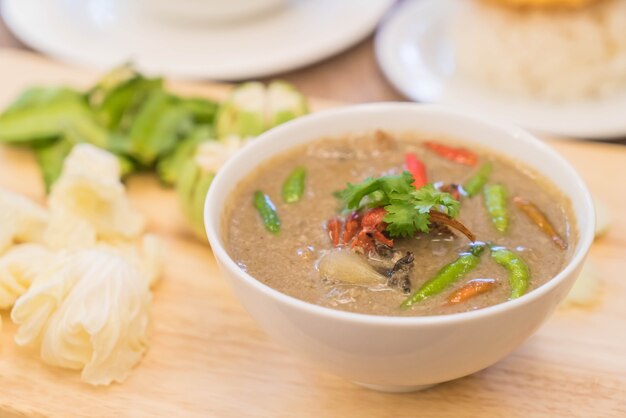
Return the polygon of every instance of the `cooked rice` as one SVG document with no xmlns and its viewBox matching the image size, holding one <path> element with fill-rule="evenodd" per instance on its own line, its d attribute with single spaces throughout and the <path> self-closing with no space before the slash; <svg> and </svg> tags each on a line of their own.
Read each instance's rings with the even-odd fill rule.
<svg viewBox="0 0 626 418">
<path fill-rule="evenodd" d="M 476 80 L 483 84 L 508 93 L 553 101 L 572 101 L 616 94 L 620 91 L 626 91 L 626 0 L 603 0 L 594 5 L 577 10 L 513 9 L 477 0 L 462 0 L 452 23 L 452 40 L 456 58 L 457 71 L 460 76 Z"/>
</svg>

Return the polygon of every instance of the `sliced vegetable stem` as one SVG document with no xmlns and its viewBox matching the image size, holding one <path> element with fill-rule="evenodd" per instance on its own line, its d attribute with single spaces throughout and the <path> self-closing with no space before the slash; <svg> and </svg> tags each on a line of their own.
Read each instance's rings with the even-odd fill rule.
<svg viewBox="0 0 626 418">
<path fill-rule="evenodd" d="M 295 203 L 301 200 L 304 194 L 305 187 L 306 173 L 306 169 L 303 167 L 296 167 L 286 179 L 283 185 L 282 190 L 282 197 L 285 203 Z"/>
<path fill-rule="evenodd" d="M 426 282 L 415 292 L 401 304 L 401 308 L 406 309 L 428 298 L 441 293 L 450 286 L 476 268 L 480 260 L 480 252 L 476 255 L 471 252 L 467 252 L 462 254 L 453 262 L 440 269 L 435 276 Z M 478 252 L 475 248 L 473 252 Z"/>
<path fill-rule="evenodd" d="M 520 256 L 505 248 L 501 247 L 491 247 L 491 256 L 496 262 L 507 270 L 509 274 L 509 282 L 511 289 L 510 299 L 514 299 L 519 297 L 526 293 L 530 275 L 528 266 Z"/>
<path fill-rule="evenodd" d="M 481 166 L 477 172 L 462 186 L 468 196 L 470 197 L 474 196 L 480 192 L 483 188 L 487 181 L 492 171 L 492 162 L 487 162 Z"/>
<path fill-rule="evenodd" d="M 508 228 L 507 194 L 507 192 L 504 186 L 500 184 L 496 184 L 492 185 L 488 185 L 484 187 L 485 204 L 491 218 L 491 220 L 495 228 L 500 232 L 504 233 Z"/>
<path fill-rule="evenodd" d="M 269 196 L 260 191 L 256 191 L 254 195 L 254 204 L 265 226 L 266 230 L 275 234 L 280 232 L 281 223 L 275 206 Z"/>
</svg>

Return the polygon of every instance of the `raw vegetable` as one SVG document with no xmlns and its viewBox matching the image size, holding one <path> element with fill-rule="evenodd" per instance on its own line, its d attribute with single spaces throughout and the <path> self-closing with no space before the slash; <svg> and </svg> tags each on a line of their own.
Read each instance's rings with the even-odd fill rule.
<svg viewBox="0 0 626 418">
<path fill-rule="evenodd" d="M 23 196 L 8 190 L 0 189 L 0 255 L 17 242 L 23 242 L 40 241 L 42 237 L 49 219 L 49 215 L 45 209 Z"/>
<path fill-rule="evenodd" d="M 393 175 L 367 179 L 359 184 L 348 184 L 346 188 L 337 194 L 348 209 L 361 209 L 364 199 L 369 206 L 376 207 L 384 207 L 387 213 L 384 220 L 387 224 L 387 232 L 394 237 L 414 235 L 417 231 L 428 232 L 430 221 L 430 211 L 435 210 L 452 217 L 457 216 L 459 209 L 459 202 L 453 199 L 449 194 L 436 190 L 432 184 L 428 184 L 418 189 L 413 186 L 414 178 L 408 171 L 400 175 Z"/>
<path fill-rule="evenodd" d="M 137 160 L 145 165 L 151 165 L 160 157 L 172 151 L 176 145 L 192 128 L 192 114 L 184 108 L 179 106 L 175 98 L 162 91 L 153 91 L 148 97 L 136 117 L 129 131 L 129 146 L 130 152 Z"/>
<path fill-rule="evenodd" d="M 463 185 L 463 189 L 469 197 L 475 196 L 477 194 L 482 190 L 488 179 L 492 171 L 492 162 L 487 162 L 481 166 L 477 172 Z"/>
<path fill-rule="evenodd" d="M 305 184 L 306 176 L 306 169 L 303 167 L 296 167 L 287 178 L 283 184 L 282 189 L 282 197 L 285 203 L 295 203 L 299 201 L 302 197 L 304 193 Z"/>
<path fill-rule="evenodd" d="M 448 305 L 452 305 L 464 302 L 479 295 L 490 291 L 496 286 L 496 279 L 474 279 L 469 281 L 460 288 L 455 291 L 448 297 L 447 302 Z"/>
<path fill-rule="evenodd" d="M 427 175 L 426 168 L 423 162 L 416 157 L 414 153 L 407 153 L 405 157 L 405 164 L 407 171 L 413 176 L 414 182 L 411 184 L 417 189 L 427 184 Z"/>
<path fill-rule="evenodd" d="M 102 147 L 107 145 L 107 132 L 97 123 L 91 110 L 82 96 L 67 89 L 55 89 L 48 90 L 40 89 L 27 91 L 10 107 L 0 116 L 0 142 L 12 144 L 34 145 L 53 140 L 62 136 L 70 130 L 83 141 Z"/>
<path fill-rule="evenodd" d="M 197 149 L 198 145 L 204 142 L 213 140 L 213 131 L 211 125 L 196 125 L 187 136 L 187 137 L 179 142 L 175 150 L 159 159 L 156 169 L 160 179 L 164 184 L 170 186 L 175 185 L 180 174 L 186 164 L 193 164 L 197 154 Z"/>
<path fill-rule="evenodd" d="M 271 81 L 267 88 L 266 109 L 266 129 L 268 129 L 308 113 L 308 105 L 304 96 L 292 85 L 281 80 Z"/>
<path fill-rule="evenodd" d="M 507 194 L 505 187 L 500 184 L 496 184 L 492 185 L 488 185 L 484 187 L 484 192 L 485 204 L 493 225 L 500 232 L 504 233 L 508 228 Z"/>
<path fill-rule="evenodd" d="M 15 340 L 18 345 L 28 345 L 37 349 L 43 361 L 54 366 L 82 370 L 82 381 L 96 385 L 123 381 L 142 357 L 148 345 L 151 294 L 149 289 L 159 278 L 163 256 L 156 237 L 142 236 L 144 218 L 131 208 L 120 179 L 120 163 L 117 157 L 90 144 L 80 143 L 73 147 L 63 164 L 60 176 L 50 192 L 47 210 L 14 193 L 0 190 L 0 303 L 0 310 L 14 305 L 10 316 L 18 327 Z"/>
<path fill-rule="evenodd" d="M 216 118 L 216 131 L 218 138 L 221 138 L 233 135 L 241 137 L 253 137 L 262 133 L 266 128 L 265 114 L 266 88 L 261 82 L 249 82 L 241 85 L 234 89 L 229 98 L 220 105 Z"/>
<path fill-rule="evenodd" d="M 471 166 L 475 166 L 478 162 L 478 156 L 474 153 L 464 148 L 457 148 L 433 142 L 425 142 L 424 144 L 426 148 L 436 153 L 440 156 L 444 158 L 457 163 L 466 165 Z"/>
<path fill-rule="evenodd" d="M 349 250 L 333 250 L 326 253 L 322 256 L 318 263 L 318 269 L 322 278 L 332 281 L 336 281 L 347 284 L 360 285 L 373 285 L 387 282 L 387 278 L 373 269 L 363 257 Z"/>
<path fill-rule="evenodd" d="M 0 309 L 7 309 L 12 307 L 17 298 L 27 291 L 36 276 L 48 266 L 52 260 L 54 255 L 52 251 L 40 244 L 34 243 L 25 243 L 12 246 L 0 259 Z"/>
<path fill-rule="evenodd" d="M 128 63 L 110 71 L 85 92 L 78 91 L 63 87 L 35 87 L 25 90 L 0 116 L 0 143 L 25 145 L 33 148 L 48 192 L 59 177 L 64 160 L 76 144 L 89 143 L 117 154 L 123 175 L 137 171 L 155 168 L 163 184 L 178 188 L 186 214 L 198 236 L 204 238 L 202 214 L 205 193 L 219 167 L 251 137 L 283 122 L 307 113 L 306 99 L 292 85 L 277 80 L 266 86 L 260 83 L 246 83 L 234 89 L 228 100 L 221 104 L 198 97 L 183 98 L 166 91 L 162 78 L 148 78 L 138 72 Z M 177 185 L 179 177 L 186 179 L 183 185 Z"/>
<path fill-rule="evenodd" d="M 151 297 L 148 282 L 136 268 L 122 257 L 114 253 L 100 249 L 86 249 L 59 255 L 36 277 L 32 285 L 16 302 L 11 313 L 11 318 L 18 328 L 15 340 L 18 345 L 35 347 L 44 362 L 53 366 L 81 370 L 81 380 L 93 385 L 107 385 L 113 382 L 122 382 L 141 359 L 149 344 L 150 305 Z"/>
<path fill-rule="evenodd" d="M 64 163 L 62 174 L 52 188 L 49 198 L 49 206 L 52 213 L 63 215 L 65 219 L 83 220 L 88 224 L 80 228 L 93 230 L 93 235 L 103 239 L 130 239 L 137 238 L 143 231 L 146 222 L 142 215 L 131 207 L 121 180 L 121 169 L 118 159 L 113 155 L 92 145 L 86 144 L 79 144 L 74 147 Z M 69 238 L 71 234 L 64 234 L 60 238 Z"/>
<path fill-rule="evenodd" d="M 497 263 L 506 268 L 509 274 L 509 282 L 511 289 L 510 299 L 515 299 L 525 294 L 528 286 L 529 276 L 529 270 L 527 265 L 523 259 L 512 251 L 502 247 L 491 247 L 491 256 Z"/>
<path fill-rule="evenodd" d="M 517 196 L 512 200 L 516 205 L 533 223 L 537 225 L 542 232 L 552 239 L 555 245 L 564 250 L 567 248 L 567 244 L 560 236 L 544 214 L 532 203 L 526 199 Z"/>
<path fill-rule="evenodd" d="M 415 292 L 410 296 L 401 304 L 401 308 L 406 309 L 428 298 L 441 293 L 450 286 L 476 268 L 480 260 L 480 256 L 484 250 L 484 243 L 472 245 L 469 252 L 461 254 L 456 260 L 440 269 L 437 274 L 426 282 Z"/>
<path fill-rule="evenodd" d="M 280 220 L 277 213 L 275 206 L 269 197 L 269 196 L 260 191 L 256 191 L 254 195 L 254 205 L 258 212 L 264 224 L 266 229 L 270 232 L 275 234 L 280 231 Z"/>
<path fill-rule="evenodd" d="M 220 106 L 216 118 L 216 132 L 219 139 L 233 135 L 243 138 L 253 137 L 279 124 L 308 113 L 307 105 L 304 96 L 288 83 L 280 81 L 275 81 L 266 86 L 258 82 L 245 83 L 234 89 L 229 98 Z"/>
</svg>

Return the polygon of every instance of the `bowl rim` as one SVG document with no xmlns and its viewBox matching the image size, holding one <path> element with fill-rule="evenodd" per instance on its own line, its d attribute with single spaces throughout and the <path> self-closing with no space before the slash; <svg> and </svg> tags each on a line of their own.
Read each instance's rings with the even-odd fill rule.
<svg viewBox="0 0 626 418">
<path fill-rule="evenodd" d="M 380 102 L 345 106 L 327 109 L 306 115 L 280 125 L 262 134 L 254 141 L 238 152 L 220 169 L 213 181 L 213 185 L 232 182 L 226 173 L 241 166 L 238 161 L 245 155 L 253 154 L 268 141 L 280 141 L 283 132 L 287 132 L 295 127 L 312 123 L 323 123 L 325 119 L 346 116 L 353 116 L 359 113 L 386 112 L 399 109 L 425 113 L 435 113 L 445 117 L 459 118 L 499 131 L 504 135 L 514 137 L 525 142 L 530 142 L 559 163 L 582 196 L 585 205 L 580 209 L 581 216 L 590 216 L 585 230 L 579 229 L 579 240 L 577 248 L 566 265 L 557 274 L 544 284 L 518 298 L 475 310 L 457 313 L 423 316 L 391 316 L 368 314 L 339 310 L 310 303 L 278 291 L 258 280 L 239 267 L 222 244 L 220 227 L 224 204 L 215 211 L 212 202 L 218 198 L 218 187 L 210 187 L 205 200 L 204 214 L 205 228 L 207 236 L 216 260 L 243 282 L 277 302 L 288 305 L 292 308 L 328 318 L 350 322 L 404 327 L 421 326 L 430 326 L 470 321 L 518 309 L 543 297 L 549 293 L 568 277 L 584 262 L 594 238 L 595 212 L 591 195 L 584 181 L 574 167 L 554 149 L 531 133 L 515 126 L 491 121 L 462 112 L 435 105 L 401 102 Z M 272 154 L 270 158 L 287 150 L 283 149 Z M 267 158 L 247 170 L 247 174 Z M 236 185 L 230 184 L 229 195 Z M 497 146 L 490 146 L 494 151 L 498 152 Z"/>
</svg>

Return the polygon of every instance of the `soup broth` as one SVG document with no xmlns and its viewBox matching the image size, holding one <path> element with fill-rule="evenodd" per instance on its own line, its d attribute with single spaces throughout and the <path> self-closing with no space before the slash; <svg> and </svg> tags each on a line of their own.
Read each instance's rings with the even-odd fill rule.
<svg viewBox="0 0 626 418">
<path fill-rule="evenodd" d="M 514 274 L 492 256 L 493 251 L 503 247 L 524 261 L 528 271 L 526 293 L 541 286 L 557 274 L 565 264 L 576 241 L 569 200 L 548 181 L 522 165 L 486 150 L 471 149 L 471 154 L 477 157 L 475 164 L 453 159 L 443 151 L 471 146 L 462 143 L 415 133 L 391 134 L 378 131 L 366 134 L 316 140 L 283 153 L 258 167 L 238 185 L 230 198 L 223 224 L 228 251 L 238 265 L 256 279 L 283 293 L 317 305 L 359 313 L 394 316 L 447 314 L 478 309 L 507 301 L 512 297 Z M 357 235 L 370 243 L 363 247 L 351 242 L 334 246 L 329 220 L 336 219 L 343 229 L 352 215 L 363 219 L 372 209 L 366 206 L 359 211 L 346 210 L 337 192 L 346 188 L 347 183 L 358 184 L 366 179 L 402 174 L 406 167 L 410 153 L 426 168 L 427 179 L 439 189 L 447 190 L 460 201 L 460 209 L 455 219 L 471 231 L 483 250 L 475 267 L 438 290 L 408 307 L 400 305 L 446 267 L 473 248 L 468 238 L 449 226 L 431 223 L 429 233 L 419 232 L 407 237 L 392 237 L 382 224 L 380 241 L 370 235 Z M 330 252 L 350 251 L 369 264 L 382 278 L 378 281 L 364 283 L 336 280 L 320 271 L 320 260 Z M 483 188 L 470 198 L 461 186 L 458 190 L 450 184 L 466 184 L 487 162 L 492 166 L 486 185 L 502 185 L 506 193 L 505 208 L 509 226 L 504 233 L 498 230 L 488 209 Z M 253 202 L 255 194 L 260 191 L 270 198 L 280 222 L 280 232 L 270 233 Z M 305 169 L 304 191 L 298 202 L 286 203 L 283 196 L 284 181 L 298 167 Z M 544 216 L 565 245 L 556 245 L 554 236 L 546 233 L 526 211 L 520 202 L 528 202 Z M 403 284 L 392 283 L 394 263 L 409 252 L 413 261 L 405 271 Z M 479 278 L 490 284 L 480 291 L 468 290 Z M 433 140 L 447 148 L 437 150 L 423 144 Z M 472 294 L 467 300 L 453 301 L 455 292 L 462 295 Z M 393 241 L 392 246 L 383 245 L 388 241 Z"/>
</svg>

